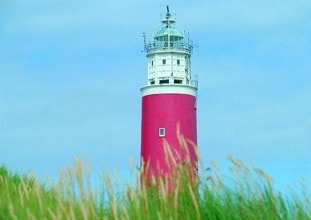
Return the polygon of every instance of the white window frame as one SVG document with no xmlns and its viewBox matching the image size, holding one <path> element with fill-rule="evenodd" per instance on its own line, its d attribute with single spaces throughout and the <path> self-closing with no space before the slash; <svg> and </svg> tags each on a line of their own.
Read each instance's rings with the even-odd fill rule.
<svg viewBox="0 0 311 220">
<path fill-rule="evenodd" d="M 165 128 L 161 127 L 159 129 L 159 137 L 165 137 L 166 133 Z"/>
</svg>

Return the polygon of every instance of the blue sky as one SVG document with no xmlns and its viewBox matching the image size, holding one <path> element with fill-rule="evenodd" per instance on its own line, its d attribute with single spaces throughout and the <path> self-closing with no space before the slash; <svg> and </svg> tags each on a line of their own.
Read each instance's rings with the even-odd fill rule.
<svg viewBox="0 0 311 220">
<path fill-rule="evenodd" d="M 271 174 L 277 185 L 282 188 L 297 182 L 301 176 L 305 176 L 310 184 L 311 168 L 311 67 L 311 4 L 310 0 L 286 1 L 171 1 L 76 1 L 55 1 L 19 0 L 2 2 L 0 8 L 0 162 L 19 172 L 36 171 L 40 176 L 49 175 L 55 176 L 59 169 L 72 164 L 76 155 L 90 162 L 95 172 L 115 168 L 127 175 L 130 157 L 139 165 L 140 147 L 140 115 L 141 99 L 139 89 L 147 83 L 147 61 L 143 52 L 143 31 L 149 37 L 159 21 L 168 4 L 178 23 L 190 34 L 196 46 L 192 58 L 192 73 L 199 75 L 198 120 L 198 131 L 199 149 L 207 167 L 210 160 L 215 160 L 224 170 L 228 164 L 226 157 L 231 154 L 246 162 L 251 161 Z"/>
</svg>

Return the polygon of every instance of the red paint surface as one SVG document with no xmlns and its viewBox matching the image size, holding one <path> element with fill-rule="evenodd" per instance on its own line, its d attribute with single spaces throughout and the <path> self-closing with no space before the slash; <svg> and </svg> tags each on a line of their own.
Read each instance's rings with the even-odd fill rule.
<svg viewBox="0 0 311 220">
<path fill-rule="evenodd" d="M 148 178 L 152 176 L 159 177 L 169 176 L 174 168 L 175 164 L 186 163 L 190 164 L 195 170 L 197 166 L 197 157 L 196 150 L 197 136 L 196 113 L 196 97 L 188 94 L 154 94 L 152 95 L 147 95 L 142 97 L 142 113 L 141 162 L 143 170 L 143 178 Z M 185 148 L 185 144 L 180 144 L 177 133 L 177 124 L 180 128 L 180 134 L 182 134 L 186 141 L 186 150 Z M 164 144 L 167 140 L 168 145 L 169 143 L 170 152 L 172 152 L 171 157 L 167 157 L 167 155 Z M 165 137 L 159 137 L 159 128 L 165 128 L 166 133 Z"/>
</svg>

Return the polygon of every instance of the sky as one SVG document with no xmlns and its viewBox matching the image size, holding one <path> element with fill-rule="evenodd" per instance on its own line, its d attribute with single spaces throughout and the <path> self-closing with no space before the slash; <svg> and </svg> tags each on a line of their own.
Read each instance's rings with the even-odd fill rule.
<svg viewBox="0 0 311 220">
<path fill-rule="evenodd" d="M 248 164 L 254 163 L 271 175 L 277 187 L 283 189 L 298 182 L 303 175 L 311 186 L 311 74 L 311 0 L 287 1 L 283 0 L 191 1 L 139 1 L 119 0 L 113 1 L 95 0 L 91 1 L 71 0 L 63 1 L 13 0 L 0 2 L 0 163 L 17 172 L 35 172 L 42 176 L 57 176 L 58 170 L 73 164 L 74 158 L 78 157 L 90 162 L 94 173 L 116 168 L 125 176 L 129 174 L 130 160 L 134 161 L 135 167 L 139 166 L 140 156 L 141 89 L 147 82 L 147 60 L 143 48 L 143 32 L 150 39 L 153 30 L 160 24 L 161 15 L 165 14 L 168 5 L 178 24 L 183 27 L 195 44 L 192 60 L 192 73 L 199 76 L 198 105 L 198 147 L 204 164 L 208 168 L 210 161 L 214 161 L 227 173 L 228 155 L 232 155 Z"/>
</svg>

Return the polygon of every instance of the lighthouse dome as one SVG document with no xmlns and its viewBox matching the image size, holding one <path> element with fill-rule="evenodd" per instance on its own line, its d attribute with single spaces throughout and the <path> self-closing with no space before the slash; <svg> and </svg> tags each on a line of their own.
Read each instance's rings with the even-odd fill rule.
<svg viewBox="0 0 311 220">
<path fill-rule="evenodd" d="M 183 40 L 184 36 L 183 31 L 178 27 L 174 25 L 175 26 L 171 25 L 169 27 L 167 26 L 161 26 L 156 29 L 154 33 L 153 38 L 156 41 L 171 41 L 171 42 Z"/>
<path fill-rule="evenodd" d="M 186 37 L 184 30 L 180 26 L 176 24 L 175 20 L 170 13 L 167 6 L 167 12 L 165 16 L 161 21 L 160 25 L 154 29 L 150 42 L 148 44 L 145 40 L 145 51 L 147 52 L 147 56 L 158 52 L 173 51 L 177 51 L 182 52 L 187 54 L 191 54 L 193 46 L 188 37 Z"/>
</svg>

